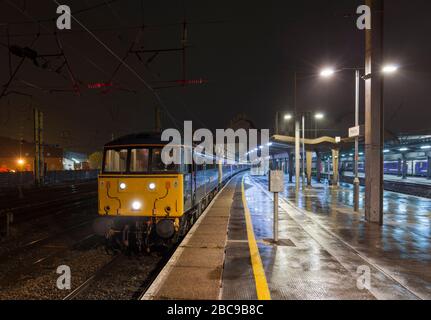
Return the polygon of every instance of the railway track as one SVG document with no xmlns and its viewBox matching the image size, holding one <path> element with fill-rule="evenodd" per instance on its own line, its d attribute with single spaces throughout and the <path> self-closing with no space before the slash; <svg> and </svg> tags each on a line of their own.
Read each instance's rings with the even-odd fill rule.
<svg viewBox="0 0 431 320">
<path fill-rule="evenodd" d="M 64 291 L 56 287 L 58 274 L 55 272 L 60 265 L 65 265 L 70 266 L 73 275 L 72 278 L 74 282 L 79 282 L 90 274 L 93 269 L 103 264 L 109 258 L 103 249 L 103 239 L 89 232 L 85 233 L 68 245 L 60 245 L 50 244 L 44 247 L 42 251 L 36 250 L 37 254 L 28 256 L 24 260 L 25 264 L 22 263 L 23 259 L 12 261 L 7 265 L 1 264 L 2 276 L 0 279 L 0 300 L 21 299 L 62 299 L 64 296 Z"/>
<path fill-rule="evenodd" d="M 84 224 L 88 224 L 94 220 L 96 216 L 96 199 L 90 198 L 73 202 L 67 202 L 46 208 L 42 211 L 33 211 L 28 214 L 17 215 L 15 220 L 11 227 L 13 233 L 10 237 L 2 239 L 0 243 L 0 261 L 3 254 L 2 252 L 8 253 L 9 252 L 27 248 L 36 244 L 45 242 L 59 236 Z M 91 214 L 92 210 L 95 213 Z"/>
<path fill-rule="evenodd" d="M 0 210 L 0 227 L 1 231 L 5 232 L 7 227 L 6 222 L 6 215 L 12 213 L 13 218 L 10 224 L 10 235 L 6 238 L 1 238 L 0 232 L 0 249 L 8 246 L 13 247 L 20 241 L 27 238 L 33 234 L 37 235 L 64 223 L 68 220 L 81 219 L 81 216 L 91 214 L 90 209 L 96 214 L 97 191 L 88 191 L 87 189 L 71 194 L 66 194 L 61 197 L 46 201 L 34 203 L 23 203 L 14 207 L 10 207 L 6 210 Z"/>
<path fill-rule="evenodd" d="M 93 189 L 89 190 L 83 190 L 78 192 L 66 193 L 60 197 L 54 194 L 49 196 L 50 200 L 38 201 L 36 202 L 27 200 L 16 203 L 13 205 L 9 203 L 8 205 L 3 204 L 0 209 L 0 213 L 10 212 L 14 214 L 19 214 L 31 212 L 35 210 L 42 210 L 51 208 L 57 205 L 63 207 L 67 205 L 71 202 L 76 201 L 83 200 L 96 197 L 97 191 Z"/>
<path fill-rule="evenodd" d="M 0 262 L 10 258 L 10 257 L 18 255 L 23 252 L 43 245 L 50 241 L 51 241 L 57 238 L 65 235 L 75 230 L 89 225 L 93 222 L 94 218 L 86 220 L 59 232 L 44 237 L 29 241 L 24 244 L 14 248 L 10 251 L 5 252 L 4 254 L 0 255 Z"/>
<path fill-rule="evenodd" d="M 170 250 L 153 252 L 151 255 L 140 257 L 131 257 L 120 254 L 116 255 L 63 298 L 63 300 L 138 300 L 142 297 L 173 254 L 175 248 L 171 248 Z"/>
<path fill-rule="evenodd" d="M 105 276 L 106 273 L 110 270 L 117 264 L 118 264 L 120 260 L 124 258 L 121 254 L 114 256 L 109 262 L 104 265 L 95 273 L 65 297 L 64 296 L 63 300 L 71 300 L 76 299 L 83 295 L 90 286 L 99 279 Z"/>
<path fill-rule="evenodd" d="M 32 274 L 34 268 L 58 257 L 65 256 L 68 252 L 79 248 L 80 244 L 91 242 L 96 238 L 92 226 L 94 219 L 98 217 L 95 213 L 91 215 L 88 214 L 90 207 L 96 212 L 95 198 L 92 194 L 90 198 L 86 198 L 76 201 L 75 198 L 69 200 L 63 199 L 50 202 L 43 210 L 29 207 L 30 213 L 23 211 L 20 212 L 18 221 L 13 226 L 15 234 L 4 241 L 0 242 L 0 268 L 2 272 L 0 275 L 0 285 L 3 289 L 7 286 L 13 285 L 15 282 L 19 283 L 22 278 L 27 279 L 29 274 Z M 102 243 L 99 238 L 98 244 Z"/>
<path fill-rule="evenodd" d="M 157 248 L 149 255 L 131 257 L 121 254 L 111 257 L 106 254 L 101 246 L 103 239 L 94 240 L 94 246 L 90 247 L 81 246 L 80 243 L 92 243 L 94 235 L 90 233 L 85 235 L 77 231 L 82 228 L 90 228 L 90 224 L 97 215 L 87 220 L 77 223 L 59 232 L 25 242 L 22 246 L 0 257 L 0 269 L 12 257 L 14 261 L 26 261 L 27 265 L 15 269 L 10 266 L 5 271 L 11 275 L 9 280 L 0 279 L 0 285 L 2 289 L 0 293 L 0 299 L 14 297 L 32 299 L 39 299 L 90 300 L 136 300 L 142 297 L 169 260 L 175 250 L 176 246 L 170 248 L 162 247 Z M 58 266 L 64 264 L 70 266 L 72 273 L 72 291 L 68 292 L 58 290 L 55 285 L 55 271 Z M 80 238 L 72 244 L 66 245 L 58 243 L 58 239 L 64 236 L 72 238 L 71 234 L 80 233 Z M 7 290 L 3 290 L 4 285 L 8 285 Z"/>
<path fill-rule="evenodd" d="M 92 182 L 90 183 L 75 184 L 58 187 L 44 187 L 36 189 L 31 189 L 23 191 L 23 197 L 21 198 L 15 188 L 13 192 L 9 190 L 7 192 L 0 190 L 0 210 L 12 209 L 17 207 L 34 206 L 51 202 L 53 198 L 64 198 L 73 195 L 97 190 L 97 183 Z"/>
<path fill-rule="evenodd" d="M 6 267 L 2 269 L 6 269 L 0 280 L 0 287 L 6 288 L 19 282 L 21 279 L 30 277 L 32 273 L 36 271 L 35 268 L 41 266 L 43 264 L 48 264 L 50 260 L 64 256 L 65 256 L 72 250 L 78 250 L 86 248 L 93 248 L 101 243 L 100 241 L 94 233 L 90 233 L 83 236 L 69 244 L 65 245 L 59 245 L 47 246 L 37 255 L 31 259 L 26 259 L 26 263 L 17 263 L 15 267 L 8 270 Z M 4 266 L 15 263 L 17 259 L 22 260 L 22 255 L 18 254 L 14 255 L 14 260 L 7 261 L 5 260 L 0 260 L 0 266 Z"/>
<path fill-rule="evenodd" d="M 24 207 L 18 207 L 3 211 L 12 213 L 14 217 L 13 221 L 14 225 L 16 225 L 29 222 L 31 220 L 37 219 L 45 217 L 52 215 L 58 215 L 68 210 L 72 207 L 81 207 L 88 206 L 88 202 L 93 201 L 95 204 L 97 192 L 91 192 L 72 197 L 66 197 L 61 199 L 57 199 L 46 203 L 32 206 L 31 205 Z"/>
<path fill-rule="evenodd" d="M 5 274 L 11 274 L 10 279 L 0 278 L 0 286 L 8 285 L 7 291 L 0 292 L 0 298 L 17 297 L 73 300 L 79 299 L 88 300 L 113 300 L 121 299 L 132 300 L 141 298 L 168 261 L 176 248 L 160 248 L 149 255 L 136 257 L 131 257 L 120 254 L 113 257 L 108 256 L 100 246 L 104 240 L 100 237 L 95 242 L 95 247 L 77 249 L 80 243 L 87 243 L 96 238 L 92 231 L 91 224 L 98 215 L 93 216 L 75 223 L 60 231 L 55 232 L 24 242 L 19 246 L 0 255 L 0 268 L 7 265 L 7 271 L 4 267 Z M 63 216 L 72 217 L 74 212 L 79 211 L 92 205 L 88 200 L 95 199 L 96 192 L 81 192 L 75 193 L 76 198 L 66 197 L 24 206 L 15 209 L 21 209 L 22 222 L 37 218 L 45 222 L 56 221 Z M 57 265 L 70 265 L 73 275 L 73 291 L 67 293 L 57 290 L 51 279 L 48 283 L 47 272 L 54 278 Z M 35 293 L 40 287 L 44 288 L 43 293 Z M 26 266 L 20 266 L 20 261 L 26 261 Z M 79 239 L 71 243 L 71 239 L 79 237 Z M 37 213 L 32 217 L 32 211 Z"/>
<path fill-rule="evenodd" d="M 57 261 L 67 261 L 71 259 L 82 268 L 84 272 L 76 271 L 77 267 L 73 268 L 75 282 L 80 283 L 75 289 L 64 297 L 64 292 L 58 293 L 55 286 L 46 284 L 41 286 L 46 288 L 43 294 L 39 293 L 37 298 L 64 299 L 68 300 L 77 299 L 128 299 L 138 299 L 151 284 L 170 257 L 173 250 L 160 250 L 148 256 L 132 258 L 121 254 L 114 257 L 90 274 L 86 274 L 87 270 L 92 269 L 96 266 L 84 258 L 69 258 L 79 255 L 96 255 L 99 262 L 109 258 L 101 248 L 95 250 L 102 245 L 103 239 L 97 237 L 92 233 L 86 234 L 68 245 L 62 244 L 63 239 L 74 238 L 73 234 L 81 234 L 80 229 L 92 230 L 91 225 L 96 215 L 86 220 L 76 223 L 61 231 L 28 241 L 16 248 L 0 255 L 0 267 L 3 271 L 3 276 L 0 280 L 1 291 L 0 299 L 8 298 L 23 287 L 23 291 L 28 292 L 41 285 L 37 284 L 43 277 L 47 270 L 52 274 L 56 267 Z M 36 295 L 26 296 L 32 300 Z M 88 247 L 87 243 L 94 243 L 93 246 Z M 24 266 L 21 261 L 27 261 Z M 33 280 L 36 284 L 32 285 Z"/>
</svg>

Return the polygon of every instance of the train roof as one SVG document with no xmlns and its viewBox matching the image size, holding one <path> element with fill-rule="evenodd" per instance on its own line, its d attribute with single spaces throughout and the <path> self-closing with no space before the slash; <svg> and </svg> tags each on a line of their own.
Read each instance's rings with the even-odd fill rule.
<svg viewBox="0 0 431 320">
<path fill-rule="evenodd" d="M 161 138 L 161 133 L 139 133 L 135 134 L 130 134 L 116 139 L 111 141 L 106 144 L 105 143 L 105 147 L 109 147 L 127 145 L 139 145 L 143 144 L 143 145 L 147 144 L 160 145 L 166 145 L 167 143 L 166 141 L 162 141 Z"/>
</svg>

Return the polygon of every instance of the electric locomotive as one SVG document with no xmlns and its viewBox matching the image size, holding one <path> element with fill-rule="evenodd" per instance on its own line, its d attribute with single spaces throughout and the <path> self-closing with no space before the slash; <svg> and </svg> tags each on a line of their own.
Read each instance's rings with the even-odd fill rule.
<svg viewBox="0 0 431 320">
<path fill-rule="evenodd" d="M 193 165 L 165 165 L 162 160 L 162 149 L 167 143 L 161 141 L 161 134 L 142 133 L 126 136 L 108 143 L 104 148 L 102 171 L 98 178 L 98 211 L 100 216 L 99 225 L 103 225 L 103 229 L 107 242 L 107 250 L 135 250 L 139 252 L 149 252 L 152 245 L 157 244 L 169 245 L 178 242 L 181 237 L 185 235 L 225 182 L 238 172 L 246 169 L 246 165 L 228 165 L 223 159 L 219 159 L 214 156 L 214 164 L 197 165 L 193 160 Z M 181 146 L 182 159 L 186 150 L 186 146 Z M 209 157 L 195 153 L 194 157 Z"/>
</svg>

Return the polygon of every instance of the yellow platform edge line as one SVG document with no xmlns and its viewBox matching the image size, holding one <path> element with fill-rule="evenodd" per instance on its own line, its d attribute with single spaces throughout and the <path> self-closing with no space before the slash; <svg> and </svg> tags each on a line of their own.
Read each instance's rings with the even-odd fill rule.
<svg viewBox="0 0 431 320">
<path fill-rule="evenodd" d="M 256 287 L 257 296 L 259 300 L 271 300 L 271 297 L 265 273 L 260 255 L 255 237 L 251 216 L 247 203 L 245 193 L 244 182 L 245 176 L 242 179 L 241 191 L 242 189 L 242 200 L 245 213 L 246 225 L 251 261 L 254 276 Z"/>
</svg>

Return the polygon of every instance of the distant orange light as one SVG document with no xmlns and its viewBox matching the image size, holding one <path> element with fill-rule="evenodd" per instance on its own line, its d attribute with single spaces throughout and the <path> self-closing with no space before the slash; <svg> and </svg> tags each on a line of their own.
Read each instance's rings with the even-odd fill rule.
<svg viewBox="0 0 431 320">
<path fill-rule="evenodd" d="M 17 161 L 18 165 L 24 165 L 25 163 L 26 162 L 22 159 L 18 159 Z"/>
</svg>

